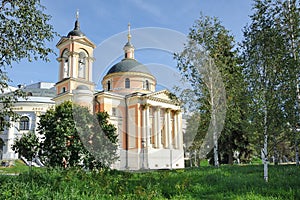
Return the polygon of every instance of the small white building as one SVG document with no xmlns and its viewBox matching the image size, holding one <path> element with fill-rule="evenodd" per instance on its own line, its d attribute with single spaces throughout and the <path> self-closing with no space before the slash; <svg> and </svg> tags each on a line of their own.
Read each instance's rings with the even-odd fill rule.
<svg viewBox="0 0 300 200">
<path fill-rule="evenodd" d="M 12 150 L 12 146 L 17 138 L 20 138 L 24 134 L 30 131 L 34 132 L 38 135 L 36 131 L 39 120 L 39 116 L 45 113 L 49 108 L 54 106 L 56 104 L 52 99 L 55 95 L 54 83 L 43 82 L 39 82 L 34 84 L 23 87 L 22 90 L 27 93 L 28 97 L 25 99 L 19 98 L 17 104 L 16 102 L 12 108 L 19 116 L 19 119 L 16 121 L 11 121 L 11 126 L 2 128 L 0 135 L 0 160 L 11 160 L 18 159 L 18 155 Z M 18 88 L 10 87 L 9 88 L 4 95 L 10 95 L 8 94 Z"/>
</svg>

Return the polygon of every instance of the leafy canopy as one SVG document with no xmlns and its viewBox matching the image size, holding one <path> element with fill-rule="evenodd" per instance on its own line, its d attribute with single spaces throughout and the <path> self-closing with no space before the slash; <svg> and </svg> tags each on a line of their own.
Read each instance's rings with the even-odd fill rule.
<svg viewBox="0 0 300 200">
<path fill-rule="evenodd" d="M 45 114 L 41 116 L 38 131 L 44 137 L 41 146 L 41 155 L 43 160 L 47 166 L 64 166 L 63 161 L 66 161 L 67 167 L 71 167 L 82 166 L 90 169 L 99 168 L 108 168 L 118 157 L 116 156 L 117 146 L 117 139 L 116 128 L 108 122 L 109 115 L 106 113 L 97 113 L 96 116 L 92 115 L 87 108 L 72 104 L 71 102 L 67 101 L 57 106 L 53 109 L 48 110 Z"/>
<path fill-rule="evenodd" d="M 19 90 L 10 93 L 10 95 L 2 95 L 5 91 L 9 89 L 9 83 L 11 81 L 6 71 L 8 67 L 12 67 L 14 63 L 17 63 L 26 58 L 29 62 L 40 59 L 46 61 L 48 61 L 49 54 L 54 53 L 53 50 L 47 47 L 46 43 L 53 40 L 54 36 L 57 35 L 53 30 L 53 26 L 49 24 L 50 16 L 44 13 L 45 7 L 40 4 L 40 0 L 2 0 L 0 3 L 0 102 L 2 102 L 0 113 L 0 117 L 5 119 L 6 116 L 13 117 L 14 113 L 11 109 L 13 103 L 16 102 L 18 97 L 24 96 L 24 94 Z M 7 127 L 8 123 L 5 124 Z"/>
<path fill-rule="evenodd" d="M 201 155 L 202 147 L 205 143 L 204 135 L 208 135 L 209 127 L 220 127 L 216 130 L 222 131 L 219 140 L 214 142 L 214 150 L 219 144 L 219 156 L 224 163 L 232 163 L 234 151 L 239 151 L 246 161 L 249 157 L 249 149 L 244 148 L 248 143 L 248 136 L 246 133 L 246 116 L 247 103 L 246 86 L 239 61 L 237 52 L 234 48 L 235 42 L 233 37 L 217 18 L 201 15 L 195 22 L 190 31 L 188 37 L 188 42 L 181 53 L 175 55 L 177 62 L 177 66 L 186 81 L 190 83 L 191 89 L 181 91 L 181 100 L 186 104 L 194 106 L 189 106 L 191 115 L 187 119 L 187 127 L 185 137 L 194 137 L 190 150 L 200 149 L 200 157 Z M 220 128 L 223 114 L 222 110 L 226 110 L 226 116 L 224 128 Z M 216 158 L 216 151 L 213 156 Z M 226 94 L 222 89 L 225 88 Z M 223 105 L 226 101 L 226 107 Z M 207 156 L 211 157 L 212 153 Z"/>
<path fill-rule="evenodd" d="M 38 155 L 39 147 L 39 140 L 35 133 L 31 131 L 30 131 L 26 134 L 22 135 L 22 137 L 16 140 L 12 148 L 15 152 L 20 154 L 20 155 L 25 157 L 27 160 L 32 161 L 32 159 Z"/>
</svg>

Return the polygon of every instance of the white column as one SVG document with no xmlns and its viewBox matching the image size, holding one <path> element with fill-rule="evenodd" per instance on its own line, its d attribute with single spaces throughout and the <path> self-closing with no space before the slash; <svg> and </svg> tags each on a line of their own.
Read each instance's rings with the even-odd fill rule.
<svg viewBox="0 0 300 200">
<path fill-rule="evenodd" d="M 68 77 L 71 77 L 73 75 L 72 62 L 72 57 L 70 54 L 68 57 Z"/>
<path fill-rule="evenodd" d="M 145 118 L 146 122 L 146 147 L 150 147 L 151 146 L 150 139 L 151 135 L 150 134 L 150 127 L 151 129 L 150 124 L 150 117 L 149 110 L 149 106 L 148 106 L 144 109 L 146 109 L 146 114 Z"/>
<path fill-rule="evenodd" d="M 166 112 L 167 118 L 166 116 L 167 120 L 166 118 L 167 122 L 166 124 L 167 130 L 167 145 L 165 145 L 169 148 L 171 148 L 172 144 L 172 139 L 171 126 L 171 122 L 170 109 L 167 109 Z"/>
<path fill-rule="evenodd" d="M 73 54 L 70 65 L 71 71 L 71 75 L 69 76 L 76 78 L 77 78 L 77 72 L 78 74 L 77 69 L 77 61 L 76 56 L 77 55 Z"/>
<path fill-rule="evenodd" d="M 12 125 L 8 128 L 7 137 L 6 155 L 6 159 L 15 159 L 14 151 L 12 150 L 12 146 L 14 143 L 15 138 L 16 140 L 14 132 L 15 126 L 19 125 L 17 123 L 19 122 L 12 122 Z"/>
<path fill-rule="evenodd" d="M 146 109 L 145 107 L 142 111 L 142 141 L 146 142 L 146 135 L 147 137 L 146 130 L 147 126 L 146 121 Z"/>
<path fill-rule="evenodd" d="M 157 107 L 154 107 L 153 118 L 152 117 L 153 130 L 153 134 L 154 138 L 153 136 L 154 142 L 153 140 L 154 146 L 156 148 L 158 147 L 157 138 L 157 109 L 158 111 Z"/>
<path fill-rule="evenodd" d="M 164 131 L 164 148 L 167 148 L 168 146 L 168 127 L 169 129 L 168 124 L 168 119 L 167 114 L 168 116 L 167 109 L 165 109 L 164 116 L 164 128 L 165 126 Z"/>
<path fill-rule="evenodd" d="M 88 59 L 88 68 L 87 66 L 88 74 L 88 81 L 91 81 L 92 83 L 92 78 L 93 64 L 93 59 L 94 58 L 90 57 Z"/>
<path fill-rule="evenodd" d="M 177 110 L 174 114 L 174 139 L 173 137 L 174 143 L 174 148 L 178 148 L 178 117 Z"/>
<path fill-rule="evenodd" d="M 156 130 L 157 134 L 156 136 L 157 138 L 157 148 L 161 148 L 161 130 L 160 115 L 160 107 L 157 107 L 156 122 L 157 120 L 157 130 L 156 128 L 157 132 Z"/>
<path fill-rule="evenodd" d="M 183 141 L 183 137 L 182 133 L 183 134 L 182 129 L 181 122 L 182 124 L 181 115 L 180 111 L 177 115 L 177 136 L 178 134 L 177 138 L 178 148 L 180 149 L 184 148 L 182 147 Z"/>
<path fill-rule="evenodd" d="M 149 126 L 148 128 L 149 122 L 149 107 L 148 105 L 144 105 L 142 112 L 142 118 L 143 116 L 142 123 L 142 143 L 143 141 L 141 148 L 141 163 L 140 167 L 143 168 L 148 168 L 148 160 L 147 162 L 148 156 L 148 149 L 150 141 L 149 137 Z"/>
</svg>

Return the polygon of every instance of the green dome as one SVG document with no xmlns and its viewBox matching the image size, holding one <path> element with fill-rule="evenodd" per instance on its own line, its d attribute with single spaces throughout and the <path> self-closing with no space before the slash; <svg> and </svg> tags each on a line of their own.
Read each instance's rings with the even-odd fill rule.
<svg viewBox="0 0 300 200">
<path fill-rule="evenodd" d="M 121 72 L 137 72 L 144 73 L 152 75 L 146 66 L 138 62 L 134 59 L 123 59 L 123 60 L 111 67 L 107 74 L 107 75 L 109 74 Z"/>
</svg>

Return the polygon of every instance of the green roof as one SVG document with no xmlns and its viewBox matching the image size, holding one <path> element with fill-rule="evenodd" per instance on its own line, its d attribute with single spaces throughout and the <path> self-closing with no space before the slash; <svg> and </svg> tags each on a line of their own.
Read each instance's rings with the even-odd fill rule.
<svg viewBox="0 0 300 200">
<path fill-rule="evenodd" d="M 152 75 L 148 68 L 144 65 L 140 63 L 134 59 L 123 59 L 123 60 L 111 67 L 107 74 L 107 75 L 109 74 L 121 72 L 137 72 L 144 73 Z"/>
</svg>

